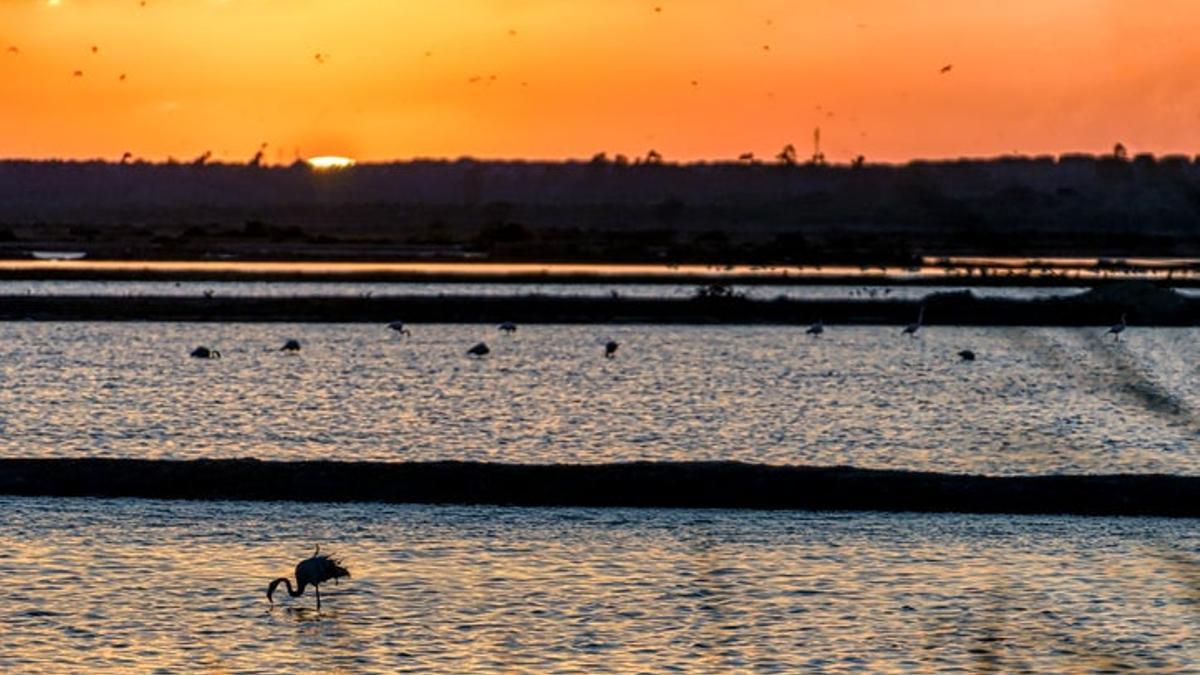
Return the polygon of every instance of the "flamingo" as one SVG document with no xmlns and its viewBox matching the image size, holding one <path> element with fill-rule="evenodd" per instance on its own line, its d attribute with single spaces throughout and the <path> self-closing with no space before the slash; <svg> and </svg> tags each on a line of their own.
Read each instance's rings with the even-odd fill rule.
<svg viewBox="0 0 1200 675">
<path fill-rule="evenodd" d="M 301 348 L 301 345 L 299 341 L 294 339 L 288 339 L 285 343 L 280 349 L 280 351 L 293 352 L 299 352 Z"/>
<path fill-rule="evenodd" d="M 1120 322 L 1111 326 L 1105 334 L 1114 334 L 1114 341 L 1120 341 L 1120 334 L 1127 328 L 1126 319 L 1126 314 L 1122 312 Z"/>
<path fill-rule="evenodd" d="M 472 356 L 481 357 L 490 353 L 490 350 L 486 343 L 480 342 L 475 345 L 468 350 L 467 353 Z"/>
<path fill-rule="evenodd" d="M 923 315 L 925 310 L 924 306 L 921 306 L 919 312 L 917 320 L 915 323 L 908 324 L 903 330 L 903 334 L 905 334 L 915 338 L 917 333 L 923 325 Z"/>
<path fill-rule="evenodd" d="M 199 346 L 190 353 L 190 357 L 202 359 L 217 359 L 221 358 L 221 353 L 215 349 L 211 349 L 205 346 Z"/>
<path fill-rule="evenodd" d="M 311 584 L 316 592 L 317 609 L 320 610 L 321 604 L 319 589 L 319 584 L 333 579 L 336 585 L 338 579 L 344 577 L 350 577 L 350 572 L 342 566 L 340 561 L 327 555 L 319 555 L 319 543 L 313 556 L 296 564 L 295 573 L 297 588 L 294 589 L 289 579 L 285 577 L 277 578 L 270 582 L 266 592 L 267 599 L 273 604 L 273 594 L 277 587 L 281 583 L 285 584 L 290 597 L 298 597 L 302 595 L 306 587 Z"/>
<path fill-rule="evenodd" d="M 517 329 L 516 324 L 510 321 L 505 321 L 499 325 L 498 329 L 502 332 L 509 334 L 514 333 Z"/>
<path fill-rule="evenodd" d="M 619 347 L 619 343 L 615 340 L 611 340 L 606 343 L 605 348 L 605 358 L 613 358 L 616 352 Z"/>
<path fill-rule="evenodd" d="M 388 328 L 404 336 L 411 336 L 411 332 L 402 321 L 393 321 L 388 324 Z"/>
<path fill-rule="evenodd" d="M 973 361 L 976 359 L 976 355 L 973 351 L 968 349 L 965 349 L 958 352 L 958 356 L 964 361 Z"/>
<path fill-rule="evenodd" d="M 818 319 L 815 323 L 811 324 L 806 331 L 806 334 L 816 337 L 820 336 L 825 331 L 822 320 Z"/>
</svg>

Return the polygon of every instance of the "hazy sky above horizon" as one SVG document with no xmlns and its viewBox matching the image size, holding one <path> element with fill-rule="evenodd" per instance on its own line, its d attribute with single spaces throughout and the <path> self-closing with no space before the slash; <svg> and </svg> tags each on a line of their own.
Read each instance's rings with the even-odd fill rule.
<svg viewBox="0 0 1200 675">
<path fill-rule="evenodd" d="M 0 157 L 118 158 L 126 151 L 147 159 L 191 158 L 211 150 L 218 159 L 245 160 L 265 141 L 269 162 L 289 162 L 298 155 L 338 154 L 369 161 L 423 157 L 586 158 L 599 151 L 639 155 L 654 147 L 669 160 L 730 159 L 746 151 L 769 157 L 790 141 L 807 156 L 819 125 L 825 155 L 841 163 L 860 153 L 877 162 L 912 158 L 1109 151 L 1118 140 L 1133 152 L 1200 153 L 1200 77 L 1200 15 L 1193 0 L 1158 0 L 1152 5 L 1116 0 L 689 0 L 473 0 L 409 2 L 401 0 L 144 0 L 5 0 L 0 0 Z"/>
</svg>

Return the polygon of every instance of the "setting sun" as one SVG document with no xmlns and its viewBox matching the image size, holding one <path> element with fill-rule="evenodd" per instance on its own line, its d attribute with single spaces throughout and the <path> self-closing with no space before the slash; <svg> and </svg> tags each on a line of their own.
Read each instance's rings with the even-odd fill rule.
<svg viewBox="0 0 1200 675">
<path fill-rule="evenodd" d="M 312 168 L 320 170 L 327 170 L 348 168 L 356 163 L 354 159 L 337 156 L 318 156 L 309 158 L 305 160 Z"/>
</svg>

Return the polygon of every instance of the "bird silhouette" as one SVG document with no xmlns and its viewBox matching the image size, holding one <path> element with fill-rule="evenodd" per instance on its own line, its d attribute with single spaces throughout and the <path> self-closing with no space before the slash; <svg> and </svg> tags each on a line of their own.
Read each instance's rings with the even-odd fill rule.
<svg viewBox="0 0 1200 675">
<path fill-rule="evenodd" d="M 388 324 L 388 328 L 404 336 L 411 336 L 411 332 L 402 321 L 393 321 Z"/>
<path fill-rule="evenodd" d="M 8 46 L 6 51 L 11 54 L 16 55 L 20 55 L 20 49 L 16 46 Z"/>
<path fill-rule="evenodd" d="M 818 319 L 817 321 L 810 325 L 806 331 L 806 334 L 816 337 L 820 336 L 825 331 L 824 326 L 822 320 Z"/>
<path fill-rule="evenodd" d="M 1111 326 L 1105 334 L 1113 334 L 1115 342 L 1120 340 L 1120 334 L 1127 328 L 1126 319 L 1126 313 L 1121 314 L 1120 322 Z"/>
<path fill-rule="evenodd" d="M 316 596 L 317 609 L 320 610 L 321 605 L 319 585 L 332 579 L 336 584 L 338 579 L 343 577 L 350 578 L 350 572 L 343 566 L 339 560 L 319 553 L 319 544 L 313 556 L 298 563 L 294 571 L 297 586 L 294 590 L 291 581 L 285 577 L 280 577 L 270 582 L 266 592 L 268 600 L 273 604 L 273 594 L 277 587 L 281 583 L 285 584 L 290 597 L 300 597 L 308 585 L 313 585 Z"/>
<path fill-rule="evenodd" d="M 84 74 L 82 70 L 76 70 L 72 72 L 73 77 L 83 77 Z"/>
<path fill-rule="evenodd" d="M 613 358 L 619 347 L 619 343 L 615 340 L 611 340 L 606 343 L 605 348 L 605 358 Z"/>
<path fill-rule="evenodd" d="M 976 359 L 976 355 L 973 351 L 968 349 L 964 349 L 957 353 L 960 358 L 964 361 L 973 361 Z"/>
<path fill-rule="evenodd" d="M 293 352 L 299 352 L 301 349 L 301 345 L 299 341 L 295 339 L 288 339 L 285 343 L 280 349 L 280 351 Z"/>
<path fill-rule="evenodd" d="M 498 326 L 498 330 L 505 333 L 510 334 L 516 332 L 517 328 L 516 324 L 510 321 L 505 321 Z"/>
<path fill-rule="evenodd" d="M 466 353 L 472 356 L 481 357 L 490 353 L 490 350 L 486 343 L 480 342 L 470 348 Z"/>
<path fill-rule="evenodd" d="M 923 323 L 923 315 L 925 310 L 924 306 L 920 306 L 917 322 L 909 324 L 903 329 L 903 334 L 905 334 L 915 338 Z"/>
<path fill-rule="evenodd" d="M 952 71 L 953 67 L 953 64 L 947 64 L 940 69 L 940 74 L 946 74 Z"/>
<path fill-rule="evenodd" d="M 221 353 L 217 350 L 209 348 L 205 346 L 197 346 L 190 354 L 191 358 L 206 359 L 217 359 L 221 358 Z"/>
</svg>

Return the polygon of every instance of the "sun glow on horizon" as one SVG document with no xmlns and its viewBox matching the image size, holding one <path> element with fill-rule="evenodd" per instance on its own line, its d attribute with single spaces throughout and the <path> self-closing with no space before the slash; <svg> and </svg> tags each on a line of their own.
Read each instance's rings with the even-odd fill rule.
<svg viewBox="0 0 1200 675">
<path fill-rule="evenodd" d="M 311 167 L 318 170 L 330 170 L 347 168 L 355 165 L 356 161 L 351 158 L 339 156 L 318 156 L 308 158 L 304 161 Z"/>
</svg>

